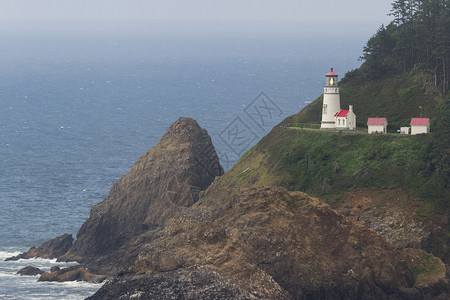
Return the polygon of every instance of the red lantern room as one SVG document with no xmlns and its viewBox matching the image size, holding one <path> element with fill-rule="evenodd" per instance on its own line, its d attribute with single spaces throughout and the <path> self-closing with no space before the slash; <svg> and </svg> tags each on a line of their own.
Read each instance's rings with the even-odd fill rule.
<svg viewBox="0 0 450 300">
<path fill-rule="evenodd" d="M 333 71 L 333 68 L 331 68 L 331 71 L 325 75 L 326 77 L 326 86 L 331 87 L 337 87 L 338 85 L 338 74 Z"/>
</svg>

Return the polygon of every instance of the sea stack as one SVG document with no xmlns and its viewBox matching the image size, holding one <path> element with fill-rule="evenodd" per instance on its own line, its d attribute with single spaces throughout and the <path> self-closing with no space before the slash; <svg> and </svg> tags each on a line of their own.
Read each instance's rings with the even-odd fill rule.
<svg viewBox="0 0 450 300">
<path fill-rule="evenodd" d="M 197 201 L 201 191 L 206 189 L 216 177 L 222 175 L 223 171 L 210 137 L 205 129 L 201 128 L 193 118 L 180 118 L 171 125 L 164 135 L 156 145 L 136 161 L 129 173 L 125 175 L 113 185 L 107 198 L 92 208 L 89 219 L 83 224 L 77 235 L 77 239 L 66 255 L 60 259 L 65 260 L 76 260 L 84 263 L 93 270 L 106 274 L 113 274 L 133 263 L 139 243 L 151 241 L 166 221 L 172 218 Z"/>
</svg>

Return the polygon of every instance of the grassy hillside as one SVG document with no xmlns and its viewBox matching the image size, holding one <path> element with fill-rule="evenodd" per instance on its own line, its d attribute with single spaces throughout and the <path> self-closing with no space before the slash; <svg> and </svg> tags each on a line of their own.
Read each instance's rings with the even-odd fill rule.
<svg viewBox="0 0 450 300">
<path fill-rule="evenodd" d="M 277 126 L 254 147 L 243 156 L 233 168 L 224 175 L 223 180 L 229 184 L 240 186 L 267 185 L 284 187 L 290 190 L 301 191 L 320 198 L 336 208 L 341 208 L 349 204 L 356 193 L 372 199 L 372 204 L 382 214 L 388 207 L 393 206 L 407 218 L 413 218 L 415 222 L 432 223 L 444 230 L 432 238 L 432 252 L 445 260 L 448 255 L 447 244 L 450 237 L 450 227 L 447 221 L 450 208 L 449 204 L 450 194 L 448 187 L 448 159 L 450 152 L 447 148 L 447 157 L 433 147 L 440 149 L 445 146 L 434 144 L 432 135 L 405 136 L 397 134 L 381 135 L 329 132 L 311 129 L 302 129 L 294 127 Z M 409 226 L 406 221 L 405 228 Z"/>
<path fill-rule="evenodd" d="M 312 195 L 328 199 L 335 195 L 346 191 L 368 187 L 376 189 L 389 188 L 397 186 L 405 187 L 414 197 L 425 203 L 431 202 L 438 211 L 447 205 L 445 199 L 450 196 L 441 177 L 430 174 L 429 165 L 427 159 L 429 152 L 429 136 L 373 135 L 329 132 L 307 129 L 277 127 L 241 158 L 239 162 L 229 171 L 228 175 L 241 185 L 269 185 L 282 186 L 292 190 L 302 191 Z"/>
<path fill-rule="evenodd" d="M 300 191 L 319 197 L 339 209 L 346 209 L 350 216 L 366 216 L 374 226 L 385 226 L 386 231 L 378 228 L 380 235 L 391 230 L 397 243 L 410 242 L 408 234 L 431 241 L 430 245 L 416 245 L 434 253 L 450 263 L 450 228 L 448 218 L 450 207 L 450 95 L 448 91 L 450 68 L 450 37 L 447 31 L 441 29 L 450 24 L 450 7 L 448 2 L 423 1 L 426 5 L 414 8 L 416 14 L 408 14 L 403 11 L 406 1 L 395 2 L 392 9 L 397 19 L 386 27 L 382 26 L 364 48 L 364 62 L 360 68 L 347 73 L 340 83 L 341 91 L 341 108 L 346 109 L 350 103 L 354 106 L 358 126 L 365 127 L 368 117 L 380 116 L 388 118 L 389 132 L 395 132 L 402 126 L 408 126 L 412 117 L 431 117 L 431 134 L 415 136 L 404 136 L 399 134 L 377 135 L 350 133 L 325 132 L 315 129 L 321 120 L 322 95 L 297 114 L 287 118 L 241 158 L 238 163 L 221 179 L 238 186 L 265 185 L 281 186 L 291 190 Z M 414 229 L 417 226 L 430 231 L 430 238 Z"/>
<path fill-rule="evenodd" d="M 387 117 L 390 131 L 394 132 L 402 126 L 408 125 L 412 117 L 424 116 L 432 118 L 432 128 L 439 118 L 439 111 L 450 89 L 450 32 L 448 28 L 450 24 L 450 1 L 428 0 L 419 1 L 411 0 L 393 1 L 390 13 L 394 20 L 387 26 L 381 26 L 377 32 L 369 39 L 363 50 L 363 54 L 361 58 L 364 62 L 360 68 L 347 73 L 340 83 L 341 89 L 341 108 L 346 109 L 349 104 L 353 104 L 358 126 L 366 126 L 367 118 L 378 116 Z M 300 113 L 289 118 L 288 122 L 297 123 L 320 123 L 322 100 L 320 97 Z"/>
<path fill-rule="evenodd" d="M 348 109 L 349 104 L 354 105 L 354 111 L 357 117 L 357 125 L 365 128 L 368 118 L 378 116 L 387 118 L 389 123 L 388 130 L 395 133 L 402 126 L 408 126 L 412 117 L 417 117 L 422 116 L 431 118 L 433 128 L 439 115 L 439 110 L 443 103 L 443 97 L 441 91 L 433 85 L 432 77 L 418 70 L 411 71 L 407 73 L 386 78 L 372 79 L 363 74 L 370 71 L 363 65 L 361 68 L 347 73 L 340 83 L 341 105 L 341 109 Z M 285 123 L 312 123 L 319 124 L 321 120 L 321 113 L 323 97 L 322 95 L 299 113 L 288 118 Z"/>
</svg>

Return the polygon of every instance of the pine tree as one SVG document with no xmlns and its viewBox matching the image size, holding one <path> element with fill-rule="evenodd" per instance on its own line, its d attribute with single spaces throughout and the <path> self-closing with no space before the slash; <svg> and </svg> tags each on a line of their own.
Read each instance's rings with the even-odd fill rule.
<svg viewBox="0 0 450 300">
<path fill-rule="evenodd" d="M 395 18 L 387 27 L 382 26 L 373 37 L 369 40 L 364 48 L 362 59 L 366 61 L 367 67 L 373 71 L 372 75 L 381 77 L 384 73 L 393 71 L 402 72 L 407 72 L 412 69 L 418 68 L 435 76 L 435 85 L 441 87 L 445 94 L 449 88 L 450 66 L 450 0 L 395 0 L 392 4 L 392 8 L 389 14 Z"/>
</svg>

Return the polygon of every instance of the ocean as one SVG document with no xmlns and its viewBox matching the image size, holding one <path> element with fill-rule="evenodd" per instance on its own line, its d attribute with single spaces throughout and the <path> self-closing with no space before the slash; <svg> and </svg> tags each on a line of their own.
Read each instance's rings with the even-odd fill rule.
<svg viewBox="0 0 450 300">
<path fill-rule="evenodd" d="M 88 215 L 91 207 L 105 198 L 112 184 L 129 170 L 135 160 L 156 144 L 171 123 L 182 116 L 195 118 L 210 134 L 225 170 L 229 169 L 238 158 L 284 118 L 297 112 L 323 92 L 324 76 L 331 67 L 342 76 L 349 70 L 357 68 L 365 39 L 356 37 L 311 37 L 291 36 L 273 37 L 257 36 L 209 35 L 205 36 L 142 34 L 85 34 L 73 32 L 65 35 L 54 33 L 3 35 L 0 52 L 0 299 L 82 299 L 94 293 L 101 285 L 80 282 L 60 283 L 37 283 L 37 277 L 14 275 L 21 268 L 30 264 L 48 271 L 52 265 L 65 266 L 53 260 L 36 259 L 5 263 L 4 259 L 65 233 L 75 234 Z M 237 125 L 251 132 L 252 139 L 238 147 L 229 140 L 229 128 Z M 263 104 L 270 108 L 264 116 L 254 114 Z"/>
</svg>

